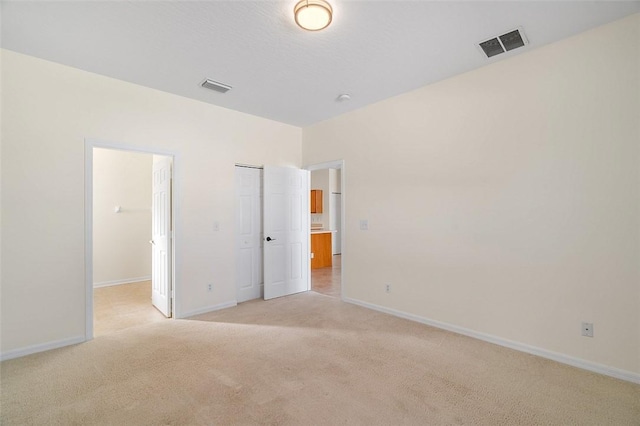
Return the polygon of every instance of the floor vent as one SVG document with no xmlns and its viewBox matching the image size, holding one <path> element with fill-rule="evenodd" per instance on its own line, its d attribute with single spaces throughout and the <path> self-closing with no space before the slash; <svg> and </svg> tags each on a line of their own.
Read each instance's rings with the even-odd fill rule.
<svg viewBox="0 0 640 426">
<path fill-rule="evenodd" d="M 221 93 L 225 93 L 231 89 L 233 87 L 228 85 L 221 83 L 208 79 L 205 80 L 205 81 L 201 83 L 201 86 L 208 89 Z"/>
<path fill-rule="evenodd" d="M 490 58 L 499 54 L 527 45 L 528 41 L 522 29 L 518 27 L 518 29 L 513 30 L 499 36 L 494 37 L 479 43 L 479 46 L 487 57 Z"/>
</svg>

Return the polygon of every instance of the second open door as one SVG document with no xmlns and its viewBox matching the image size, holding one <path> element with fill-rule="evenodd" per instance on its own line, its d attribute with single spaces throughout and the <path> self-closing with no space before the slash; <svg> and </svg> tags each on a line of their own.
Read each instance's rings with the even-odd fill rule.
<svg viewBox="0 0 640 426">
<path fill-rule="evenodd" d="M 309 216 L 309 171 L 293 168 L 264 166 L 264 210 L 263 214 L 264 232 L 264 300 L 288 295 L 309 290 L 309 276 L 310 272 L 309 255 L 309 235 L 310 231 Z"/>
<path fill-rule="evenodd" d="M 165 317 L 171 317 L 172 313 L 171 286 L 171 252 L 172 248 L 171 211 L 171 176 L 172 158 L 167 156 L 153 155 L 153 181 L 152 186 L 153 190 L 152 213 L 152 257 L 152 303 Z"/>
</svg>

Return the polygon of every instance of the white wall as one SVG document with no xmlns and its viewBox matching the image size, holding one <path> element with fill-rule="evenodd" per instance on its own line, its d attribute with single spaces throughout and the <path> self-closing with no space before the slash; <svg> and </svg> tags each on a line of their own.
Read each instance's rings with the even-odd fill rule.
<svg viewBox="0 0 640 426">
<path fill-rule="evenodd" d="M 148 154 L 117 150 L 95 148 L 93 160 L 93 281 L 95 286 L 132 282 L 151 278 L 151 247 L 149 242 L 151 238 L 152 168 L 153 155 Z M 121 212 L 115 212 L 116 205 L 121 207 Z"/>
<path fill-rule="evenodd" d="M 2 49 L 2 233 L 2 252 L 1 349 L 4 354 L 83 337 L 85 332 L 84 231 L 84 138 L 96 138 L 143 149 L 170 151 L 176 154 L 176 253 L 177 313 L 183 315 L 235 301 L 235 251 L 228 248 L 234 240 L 234 163 L 301 166 L 301 130 L 295 127 L 225 109 L 8 51 Z M 214 232 L 213 221 L 220 222 L 220 231 Z M 214 284 L 212 293 L 205 290 L 208 283 Z"/>
<path fill-rule="evenodd" d="M 344 158 L 347 170 L 346 191 L 346 297 L 539 348 L 627 372 L 640 374 L 640 65 L 640 14 L 629 18 L 329 120 L 303 130 L 303 160 L 308 165 Z M 581 321 L 594 322 L 595 338 L 580 337 Z M 358 230 L 358 219 L 369 219 L 369 231 Z M 383 290 L 386 283 L 393 285 L 389 295 Z"/>
</svg>

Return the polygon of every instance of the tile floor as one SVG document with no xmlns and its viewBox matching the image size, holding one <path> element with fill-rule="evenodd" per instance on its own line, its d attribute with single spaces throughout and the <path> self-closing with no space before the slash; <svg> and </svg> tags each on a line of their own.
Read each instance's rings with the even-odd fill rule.
<svg viewBox="0 0 640 426">
<path fill-rule="evenodd" d="M 334 255 L 333 258 L 331 267 L 320 268 L 311 270 L 311 289 L 316 292 L 330 296 L 340 298 L 341 296 L 341 255 Z"/>
</svg>

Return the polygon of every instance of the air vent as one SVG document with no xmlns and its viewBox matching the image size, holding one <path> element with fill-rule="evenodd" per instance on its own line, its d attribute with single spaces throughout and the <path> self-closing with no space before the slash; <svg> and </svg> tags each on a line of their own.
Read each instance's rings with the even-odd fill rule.
<svg viewBox="0 0 640 426">
<path fill-rule="evenodd" d="M 491 57 L 504 52 L 504 50 L 498 38 L 494 38 L 481 43 L 480 42 L 480 46 L 487 56 L 487 57 Z"/>
<path fill-rule="evenodd" d="M 225 93 L 231 89 L 233 87 L 228 85 L 221 83 L 208 79 L 206 79 L 201 85 L 202 87 L 221 93 Z"/>
<path fill-rule="evenodd" d="M 499 54 L 527 45 L 528 41 L 521 27 L 496 37 L 494 37 L 480 43 L 479 46 L 488 58 L 490 58 Z"/>
<path fill-rule="evenodd" d="M 506 51 L 509 51 L 514 49 L 525 45 L 524 41 L 521 35 L 519 30 L 515 30 L 508 33 L 504 34 L 500 36 L 500 40 Z"/>
</svg>

